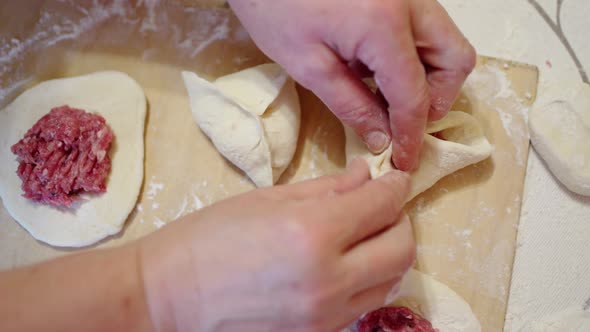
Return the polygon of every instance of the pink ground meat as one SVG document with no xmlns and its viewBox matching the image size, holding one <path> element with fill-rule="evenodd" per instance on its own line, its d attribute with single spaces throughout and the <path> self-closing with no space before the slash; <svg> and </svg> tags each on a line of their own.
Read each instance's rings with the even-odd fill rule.
<svg viewBox="0 0 590 332">
<path fill-rule="evenodd" d="M 29 130 L 22 139 L 11 147 L 11 151 L 16 155 L 19 163 L 17 173 L 22 181 L 23 196 L 36 202 L 47 204 L 57 207 L 70 207 L 73 202 L 79 200 L 79 195 L 85 193 L 101 193 L 106 192 L 106 180 L 111 167 L 111 161 L 108 155 L 114 136 L 111 130 L 102 116 L 66 106 L 54 108 L 44 116 Z"/>
<path fill-rule="evenodd" d="M 430 322 L 406 307 L 385 307 L 366 314 L 358 323 L 358 332 L 438 332 L 438 330 L 433 327 Z"/>
</svg>

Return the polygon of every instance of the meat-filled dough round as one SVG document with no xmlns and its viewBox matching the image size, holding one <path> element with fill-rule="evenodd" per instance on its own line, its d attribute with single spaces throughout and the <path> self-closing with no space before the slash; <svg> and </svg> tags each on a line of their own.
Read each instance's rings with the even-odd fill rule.
<svg viewBox="0 0 590 332">
<path fill-rule="evenodd" d="M 429 321 L 433 327 L 441 331 L 450 332 L 477 332 L 481 331 L 481 326 L 478 320 L 468 303 L 459 295 L 449 287 L 428 275 L 411 268 L 402 281 L 397 299 L 389 305 L 407 307 L 418 313 Z"/>
<path fill-rule="evenodd" d="M 134 80 L 124 73 L 113 71 L 104 71 L 81 76 L 46 81 L 26 91 L 0 112 L 0 195 L 4 205 L 12 217 L 36 239 L 55 246 L 76 247 L 90 245 L 120 231 L 137 200 L 143 179 L 144 143 L 144 131 L 146 112 L 146 100 L 143 90 Z M 84 198 L 71 209 L 59 209 L 47 205 L 35 203 L 23 197 L 21 187 L 22 182 L 16 172 L 18 165 L 16 157 L 10 150 L 11 146 L 21 139 L 26 131 L 53 108 L 64 105 L 102 115 L 115 136 L 110 152 L 111 169 L 107 182 L 107 193 Z"/>
</svg>

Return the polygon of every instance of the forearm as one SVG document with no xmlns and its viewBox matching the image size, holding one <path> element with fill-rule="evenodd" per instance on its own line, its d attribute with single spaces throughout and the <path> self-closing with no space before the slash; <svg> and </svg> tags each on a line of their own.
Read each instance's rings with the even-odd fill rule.
<svg viewBox="0 0 590 332">
<path fill-rule="evenodd" d="M 140 264 L 135 246 L 131 245 L 119 248 L 104 250 L 96 250 L 68 256 L 51 261 L 10 271 L 0 272 L 0 331 L 143 331 L 153 331 L 148 308 L 145 299 Z"/>
</svg>

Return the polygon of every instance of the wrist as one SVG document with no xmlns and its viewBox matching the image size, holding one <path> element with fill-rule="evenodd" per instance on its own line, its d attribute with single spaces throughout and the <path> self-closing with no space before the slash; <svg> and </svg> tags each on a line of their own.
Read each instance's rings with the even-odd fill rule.
<svg viewBox="0 0 590 332">
<path fill-rule="evenodd" d="M 169 299 L 170 297 L 168 287 L 162 266 L 156 262 L 157 260 L 153 255 L 151 247 L 146 240 L 141 240 L 136 243 L 138 273 L 140 274 L 145 300 L 150 318 L 155 331 L 160 332 L 169 332 L 176 331 L 173 315 L 173 311 Z"/>
<path fill-rule="evenodd" d="M 188 243 L 182 240 L 186 232 L 176 232 L 174 227 L 166 227 L 166 228 L 142 239 L 137 242 L 138 252 L 138 259 L 144 287 L 145 298 L 155 330 L 159 332 L 168 332 L 198 329 L 199 300 L 197 282 L 197 277 L 192 269 L 190 249 L 178 244 Z"/>
</svg>

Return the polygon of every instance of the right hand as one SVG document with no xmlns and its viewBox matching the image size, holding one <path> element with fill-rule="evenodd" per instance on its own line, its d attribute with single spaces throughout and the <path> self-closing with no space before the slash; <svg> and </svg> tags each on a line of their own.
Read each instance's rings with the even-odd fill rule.
<svg viewBox="0 0 590 332">
<path fill-rule="evenodd" d="M 366 163 L 357 159 L 345 173 L 291 185 L 260 189 L 234 197 L 188 215 L 140 241 L 140 256 L 147 299 L 153 321 L 158 331 L 333 331 L 343 328 L 364 313 L 383 306 L 387 294 L 401 279 L 415 259 L 415 244 L 409 218 L 401 211 L 409 191 L 409 180 L 405 173 L 394 171 L 372 181 Z"/>
<path fill-rule="evenodd" d="M 295 80 L 315 93 L 343 123 L 350 127 L 367 145 L 372 152 L 379 153 L 393 142 L 393 161 L 398 169 L 409 171 L 417 167 L 427 119 L 433 120 L 440 119 L 448 112 L 464 81 L 475 65 L 475 51 L 437 0 L 364 0 L 358 1 L 330 0 L 228 0 L 233 9 L 258 46 L 272 59 L 283 66 Z M 384 98 L 380 98 L 371 92 L 360 79 L 366 76 L 373 76 Z"/>
</svg>

